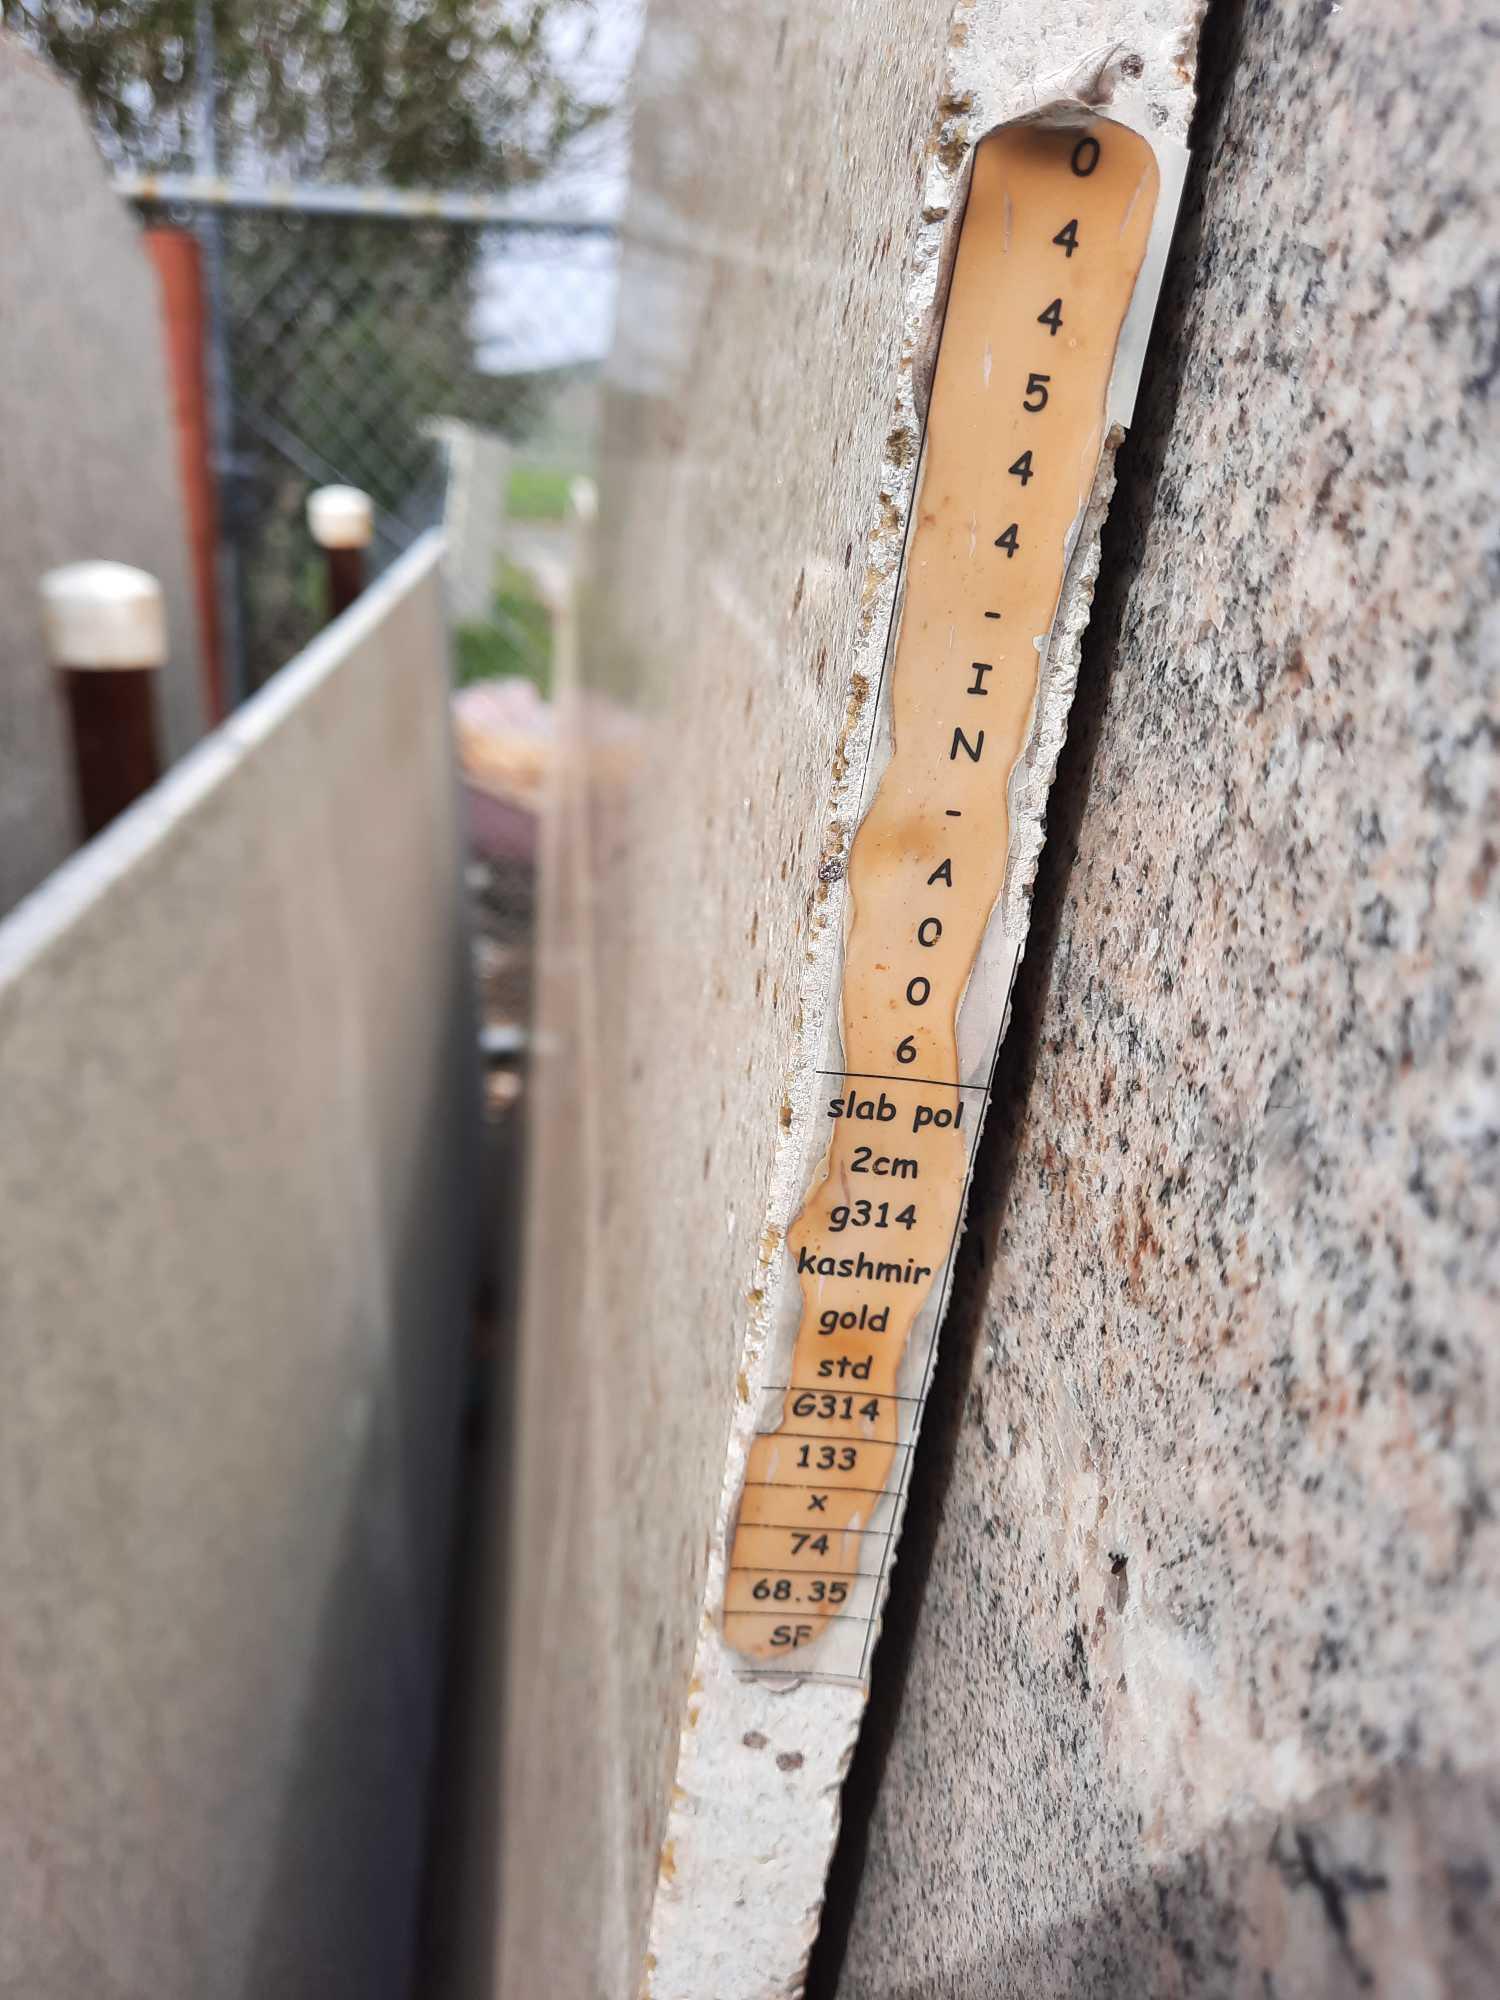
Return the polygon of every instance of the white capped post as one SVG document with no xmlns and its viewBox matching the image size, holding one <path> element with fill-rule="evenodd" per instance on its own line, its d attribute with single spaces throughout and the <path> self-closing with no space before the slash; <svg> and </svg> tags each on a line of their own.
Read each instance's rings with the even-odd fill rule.
<svg viewBox="0 0 1500 2000">
<path fill-rule="evenodd" d="M 374 506 L 369 494 L 348 485 L 332 485 L 313 490 L 307 501 L 307 521 L 313 540 L 325 551 L 328 580 L 329 619 L 335 618 L 359 597 L 365 583 L 365 551 L 373 538 Z"/>
<path fill-rule="evenodd" d="M 49 661 L 58 675 L 69 713 L 78 804 L 85 837 L 91 837 L 154 784 L 161 771 L 156 721 L 155 674 L 167 661 L 167 631 L 163 594 L 157 579 L 139 569 L 111 561 L 82 561 L 47 571 L 40 583 L 42 628 Z"/>
</svg>

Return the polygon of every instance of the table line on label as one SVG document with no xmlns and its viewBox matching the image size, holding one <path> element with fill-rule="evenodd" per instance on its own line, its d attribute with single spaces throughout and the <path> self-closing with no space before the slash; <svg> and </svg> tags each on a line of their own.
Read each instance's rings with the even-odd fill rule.
<svg viewBox="0 0 1500 2000">
<path fill-rule="evenodd" d="M 760 1437 L 781 1437 L 824 1444 L 843 1443 L 897 1450 L 909 1451 L 912 1447 L 910 1442 L 869 1436 L 865 1434 L 836 1432 L 804 1433 L 777 1429 L 766 1431 L 757 1430 L 753 1435 Z"/>
<path fill-rule="evenodd" d="M 826 1382 L 815 1384 L 764 1384 L 761 1393 L 787 1393 L 847 1396 L 858 1402 L 893 1400 L 900 1402 L 920 1403 L 920 1397 L 902 1395 L 895 1392 L 862 1391 L 845 1388 L 830 1389 Z"/>
<path fill-rule="evenodd" d="M 784 1604 L 767 1607 L 736 1607 L 733 1616 L 749 1618 L 757 1617 L 786 1620 L 790 1614 Z M 850 1614 L 824 1611 L 820 1608 L 816 1614 L 828 1623 L 847 1623 L 868 1625 L 873 1614 L 866 1615 Z M 850 1573 L 828 1572 L 824 1574 L 835 1576 Z"/>
<path fill-rule="evenodd" d="M 780 1564 L 733 1564 L 728 1567 L 727 1574 L 750 1574 L 784 1576 L 804 1575 L 827 1578 L 832 1580 L 855 1579 L 874 1581 L 876 1573 L 819 1566 L 811 1568 L 793 1567 Z"/>
<path fill-rule="evenodd" d="M 827 1482 L 791 1482 L 780 1480 L 766 1481 L 748 1479 L 743 1483 L 747 1488 L 756 1487 L 774 1490 L 795 1490 L 821 1492 L 857 1493 L 882 1498 L 889 1496 L 892 1490 L 888 1487 L 867 1488 L 850 1485 L 831 1484 Z M 747 1523 L 749 1527 L 757 1524 Z"/>
<path fill-rule="evenodd" d="M 888 1528 L 837 1526 L 822 1527 L 816 1526 L 816 1516 L 808 1516 L 801 1521 L 789 1523 L 750 1521 L 741 1524 L 750 1530 L 764 1530 L 774 1532 L 850 1535 L 872 1535 L 887 1536 L 893 1531 Z M 843 1492 L 862 1490 L 844 1487 L 836 1490 Z M 778 1490 L 783 1483 L 776 1482 Z"/>
<path fill-rule="evenodd" d="M 839 1069 L 820 1069 L 813 1073 L 820 1076 L 860 1080 L 873 1080 L 920 1084 L 927 1087 L 973 1091 L 985 1091 L 989 1086 L 915 1076 L 884 1073 L 855 1072 Z"/>
</svg>

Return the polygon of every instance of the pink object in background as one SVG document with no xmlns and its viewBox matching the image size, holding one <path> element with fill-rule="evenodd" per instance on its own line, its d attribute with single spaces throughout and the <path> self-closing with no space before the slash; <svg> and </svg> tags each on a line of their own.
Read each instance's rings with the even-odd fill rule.
<svg viewBox="0 0 1500 2000">
<path fill-rule="evenodd" d="M 518 676 L 474 683 L 455 693 L 452 706 L 465 805 L 466 828 L 472 851 L 492 861 L 535 861 L 538 819 L 555 741 L 555 715 L 533 683 Z"/>
</svg>

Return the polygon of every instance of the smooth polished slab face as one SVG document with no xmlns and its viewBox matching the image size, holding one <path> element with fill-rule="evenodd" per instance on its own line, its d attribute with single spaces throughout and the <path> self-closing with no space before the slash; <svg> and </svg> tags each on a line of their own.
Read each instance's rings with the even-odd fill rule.
<svg viewBox="0 0 1500 2000">
<path fill-rule="evenodd" d="M 725 1596 L 725 1642 L 747 1656 L 842 1674 L 864 1672 L 892 1520 L 925 1394 L 928 1354 L 906 1367 L 916 1315 L 943 1282 L 954 1246 L 987 1085 L 961 1077 L 957 1018 L 1010 858 L 1008 784 L 1024 746 L 1073 535 L 1099 470 L 1111 369 L 1154 219 L 1160 176 L 1149 142 L 1124 126 L 1099 120 L 1055 126 L 1024 122 L 991 135 L 978 147 L 939 347 L 890 688 L 891 753 L 852 845 L 842 998 L 843 1064 L 826 1078 L 827 1152 L 787 1239 L 803 1301 L 778 1419 L 751 1446 Z"/>
</svg>

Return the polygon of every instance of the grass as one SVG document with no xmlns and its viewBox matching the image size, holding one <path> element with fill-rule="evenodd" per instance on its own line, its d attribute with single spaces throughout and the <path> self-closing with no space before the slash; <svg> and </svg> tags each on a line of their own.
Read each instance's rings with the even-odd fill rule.
<svg viewBox="0 0 1500 2000">
<path fill-rule="evenodd" d="M 523 463 L 512 466 L 507 491 L 507 516 L 515 520 L 563 520 L 568 511 L 570 485 L 576 475 L 574 471 Z"/>
<path fill-rule="evenodd" d="M 490 619 L 459 626 L 455 634 L 455 681 L 458 686 L 496 677 L 517 675 L 531 680 L 545 696 L 550 690 L 552 641 L 550 619 L 527 573 L 512 563 L 502 562 Z M 563 521 L 568 517 L 570 488 L 577 470 L 523 462 L 512 465 L 507 486 L 506 515 L 511 521 Z"/>
<path fill-rule="evenodd" d="M 532 680 L 544 696 L 550 691 L 552 636 L 550 617 L 527 573 L 507 562 L 502 565 L 492 619 L 459 626 L 455 634 L 455 683 L 459 686 L 502 676 L 519 676 Z"/>
</svg>

